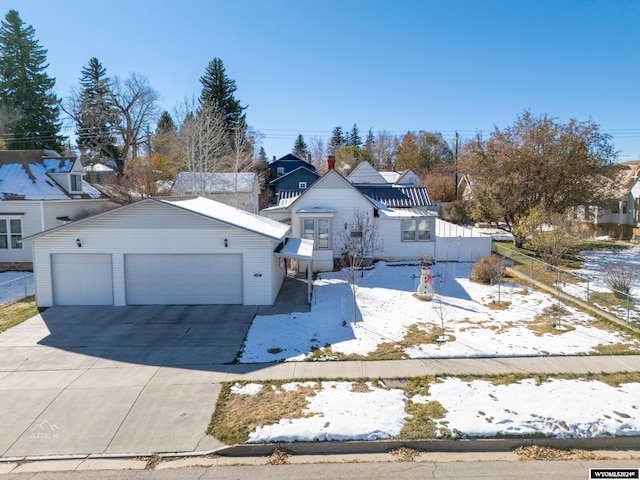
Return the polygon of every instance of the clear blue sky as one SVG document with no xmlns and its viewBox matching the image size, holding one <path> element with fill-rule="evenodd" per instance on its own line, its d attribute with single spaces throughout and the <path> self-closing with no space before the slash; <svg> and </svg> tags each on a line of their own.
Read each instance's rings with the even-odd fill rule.
<svg viewBox="0 0 640 480">
<path fill-rule="evenodd" d="M 364 136 L 369 129 L 400 134 L 410 130 L 438 131 L 449 141 L 457 130 L 463 138 L 511 125 L 526 108 L 535 115 L 548 114 L 562 119 L 592 120 L 612 136 L 621 160 L 640 159 L 640 0 L 550 0 L 474 1 L 272 0 L 15 0 L 4 3 L 3 17 L 13 7 L 25 23 L 34 27 L 40 44 L 48 50 L 48 74 L 56 78 L 57 96 L 67 96 L 91 57 L 96 56 L 111 75 L 127 77 L 132 71 L 146 75 L 162 96 L 162 108 L 171 112 L 185 96 L 200 95 L 200 78 L 211 58 L 222 58 L 228 76 L 237 82 L 236 97 L 245 105 L 248 123 L 264 134 L 262 143 L 269 157 L 289 154 L 297 134 L 327 137 L 338 124 L 348 131 L 355 122 Z"/>
</svg>

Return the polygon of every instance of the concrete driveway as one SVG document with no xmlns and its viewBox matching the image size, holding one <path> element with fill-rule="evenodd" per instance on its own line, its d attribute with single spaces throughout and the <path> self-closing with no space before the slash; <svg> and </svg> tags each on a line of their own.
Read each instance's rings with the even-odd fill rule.
<svg viewBox="0 0 640 480">
<path fill-rule="evenodd" d="M 67 307 L 53 307 L 0 335 L 0 457 L 11 457 L 66 454 L 115 454 L 210 450 L 223 445 L 205 434 L 220 388 L 219 383 L 227 377 L 226 365 L 235 360 L 255 313 L 275 313 L 286 309 L 291 291 L 285 291 L 274 307 L 216 306 Z"/>
</svg>

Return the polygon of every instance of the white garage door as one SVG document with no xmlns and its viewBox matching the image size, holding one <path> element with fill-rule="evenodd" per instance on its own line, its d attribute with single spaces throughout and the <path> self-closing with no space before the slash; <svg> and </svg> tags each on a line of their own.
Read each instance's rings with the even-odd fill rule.
<svg viewBox="0 0 640 480">
<path fill-rule="evenodd" d="M 54 305 L 113 305 L 113 295 L 112 264 L 111 255 L 105 254 L 52 254 L 52 274 L 54 301 Z"/>
<path fill-rule="evenodd" d="M 157 304 L 189 305 L 206 304 L 243 304 L 242 259 L 242 255 L 209 255 L 173 254 L 161 255 L 157 254 L 139 255 L 125 256 L 125 269 L 127 304 L 132 305 Z"/>
</svg>

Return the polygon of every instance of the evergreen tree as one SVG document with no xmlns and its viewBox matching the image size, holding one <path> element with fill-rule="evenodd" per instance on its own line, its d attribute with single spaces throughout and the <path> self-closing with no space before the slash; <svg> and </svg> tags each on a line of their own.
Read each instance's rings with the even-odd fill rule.
<svg viewBox="0 0 640 480">
<path fill-rule="evenodd" d="M 345 137 L 341 126 L 336 126 L 333 131 L 331 139 L 330 139 L 328 147 L 328 154 L 334 155 L 339 149 L 345 145 Z"/>
<path fill-rule="evenodd" d="M 60 113 L 59 101 L 53 92 L 55 79 L 48 76 L 45 71 L 48 66 L 46 59 L 47 50 L 40 46 L 35 37 L 35 31 L 32 26 L 26 26 L 19 16 L 18 12 L 12 9 L 7 14 L 0 26 L 0 106 L 18 118 L 7 129 L 6 142 L 9 149 L 48 149 L 61 150 L 64 140 L 60 133 L 61 123 L 59 119 Z"/>
<path fill-rule="evenodd" d="M 243 112 L 246 108 L 241 105 L 239 100 L 234 95 L 237 88 L 235 81 L 227 77 L 222 60 L 218 58 L 214 58 L 208 65 L 204 75 L 199 79 L 203 87 L 200 98 L 200 104 L 207 104 L 213 106 L 216 111 L 223 116 L 226 130 L 230 134 L 240 124 L 245 123 L 245 115 Z"/>
<path fill-rule="evenodd" d="M 302 159 L 306 160 L 309 154 L 309 150 L 308 146 L 305 141 L 303 135 L 299 134 L 296 139 L 292 152 L 296 156 Z"/>
<path fill-rule="evenodd" d="M 173 119 L 168 111 L 164 111 L 161 115 L 156 128 L 156 134 L 171 134 L 176 132 L 176 126 Z"/>
<path fill-rule="evenodd" d="M 354 124 L 350 132 L 347 133 L 346 145 L 359 148 L 362 144 L 362 140 L 359 134 L 359 130 L 356 124 Z"/>
<path fill-rule="evenodd" d="M 114 129 L 118 122 L 118 113 L 112 100 L 112 93 L 110 80 L 106 75 L 106 70 L 97 58 L 93 57 L 89 61 L 88 65 L 82 68 L 80 82 L 81 89 L 77 99 L 73 102 L 72 115 L 76 122 L 77 145 L 83 157 L 87 157 L 91 161 L 100 161 L 106 158 L 118 158 L 119 154 L 114 133 Z"/>
</svg>

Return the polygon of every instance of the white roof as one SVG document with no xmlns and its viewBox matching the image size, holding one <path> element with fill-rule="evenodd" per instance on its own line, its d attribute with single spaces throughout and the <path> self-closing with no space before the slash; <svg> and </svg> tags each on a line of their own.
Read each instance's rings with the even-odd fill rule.
<svg viewBox="0 0 640 480">
<path fill-rule="evenodd" d="M 313 253 L 313 247 L 314 243 L 313 240 L 296 238 L 288 238 L 286 243 L 282 249 L 278 253 L 287 258 L 308 259 L 312 259 Z"/>
<path fill-rule="evenodd" d="M 282 240 L 290 230 L 290 226 L 284 224 L 268 218 L 245 211 L 211 199 L 200 197 L 185 199 L 169 199 L 157 198 L 156 200 L 166 204 L 172 205 L 222 222 L 231 225 L 235 226 L 278 240 Z"/>
<path fill-rule="evenodd" d="M 254 191 L 257 180 L 257 176 L 255 172 L 229 173 L 206 173 L 182 172 L 178 174 L 173 186 L 173 191 L 180 194 L 204 194 L 227 193 L 250 193 Z"/>
<path fill-rule="evenodd" d="M 401 173 L 395 172 L 385 172 L 379 172 L 379 174 L 389 183 L 394 183 L 398 180 L 401 175 Z"/>
</svg>

